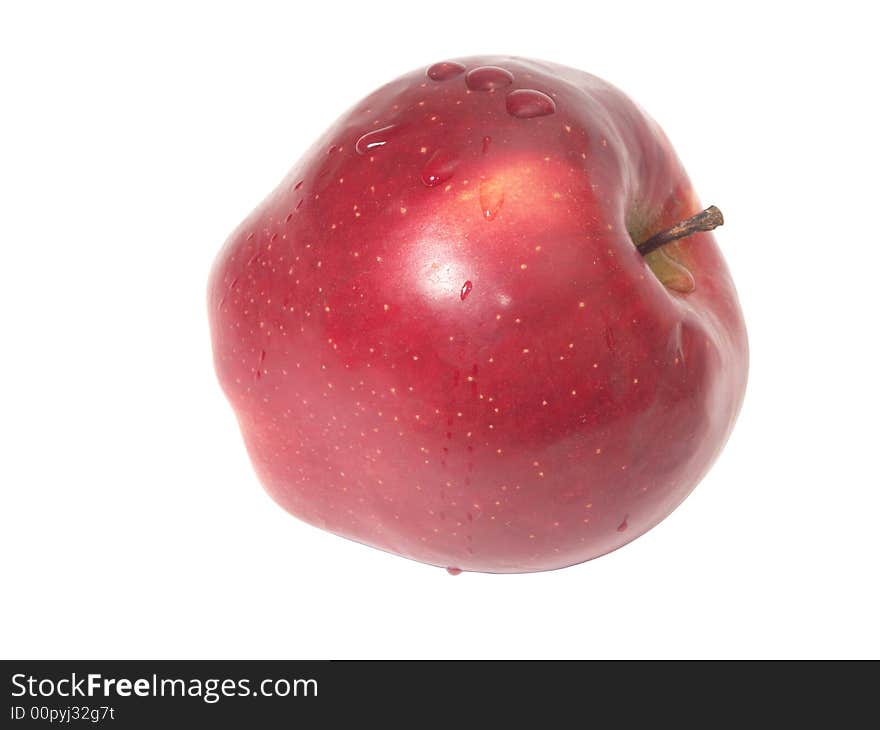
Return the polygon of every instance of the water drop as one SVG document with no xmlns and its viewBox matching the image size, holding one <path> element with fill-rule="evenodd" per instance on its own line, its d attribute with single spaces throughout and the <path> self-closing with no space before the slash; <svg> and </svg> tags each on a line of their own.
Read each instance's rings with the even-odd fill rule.
<svg viewBox="0 0 880 730">
<path fill-rule="evenodd" d="M 514 78 L 510 72 L 502 68 L 494 66 L 483 66 L 471 70 L 467 74 L 465 78 L 467 86 L 473 90 L 492 90 L 509 86 L 513 82 Z"/>
<path fill-rule="evenodd" d="M 509 93 L 506 98 L 506 105 L 508 113 L 517 118 L 533 118 L 553 114 L 556 109 L 555 103 L 551 97 L 539 91 L 531 89 L 519 89 Z"/>
<path fill-rule="evenodd" d="M 628 521 L 627 523 L 628 516 L 626 516 L 617 528 L 618 533 L 619 532 L 625 532 L 628 528 Z"/>
<path fill-rule="evenodd" d="M 472 290 L 473 286 L 471 281 L 469 280 L 463 284 L 461 289 L 460 294 L 461 301 L 464 301 L 468 296 Z"/>
<path fill-rule="evenodd" d="M 462 571 L 460 568 L 452 567 L 447 567 L 446 569 L 449 574 L 453 576 L 461 575 Z"/>
<path fill-rule="evenodd" d="M 302 180 L 300 180 L 300 181 L 296 183 L 293 189 L 295 190 L 293 191 L 298 191 L 302 186 L 304 181 Z"/>
<path fill-rule="evenodd" d="M 465 70 L 464 66 L 456 62 L 450 61 L 446 61 L 433 64 L 428 68 L 427 73 L 428 77 L 436 81 L 444 81 L 452 78 L 460 74 Z"/>
<path fill-rule="evenodd" d="M 385 145 L 394 134 L 397 128 L 396 125 L 390 125 L 366 133 L 359 138 L 356 143 L 355 148 L 359 154 L 364 155 Z"/>
<path fill-rule="evenodd" d="M 487 154 L 489 150 L 492 140 L 491 136 L 484 136 L 482 140 L 482 153 Z"/>
<path fill-rule="evenodd" d="M 429 187 L 433 187 L 442 183 L 451 178 L 458 163 L 457 159 L 449 153 L 442 149 L 438 149 L 429 157 L 422 170 L 421 175 L 421 179 L 424 185 Z"/>
<path fill-rule="evenodd" d="M 492 179 L 488 179 L 481 182 L 479 189 L 479 197 L 481 210 L 485 219 L 491 221 L 496 217 L 504 201 L 504 193 L 503 184 L 499 181 Z"/>
</svg>

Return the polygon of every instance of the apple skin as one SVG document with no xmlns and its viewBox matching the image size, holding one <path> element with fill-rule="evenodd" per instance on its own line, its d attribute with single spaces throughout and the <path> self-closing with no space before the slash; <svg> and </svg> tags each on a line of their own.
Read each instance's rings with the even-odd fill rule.
<svg viewBox="0 0 880 730">
<path fill-rule="evenodd" d="M 505 573 L 547 570 L 580 563 L 617 549 L 657 524 L 685 498 L 712 465 L 731 432 L 744 395 L 749 360 L 746 333 L 733 282 L 711 233 L 694 234 L 643 258 L 633 244 L 702 209 L 679 160 L 658 125 L 620 91 L 595 76 L 559 65 L 513 57 L 467 57 L 417 70 L 381 87 L 337 120 L 225 243 L 209 278 L 209 312 L 216 371 L 237 416 L 256 473 L 273 499 L 298 518 L 333 533 L 425 563 L 462 570 Z"/>
</svg>

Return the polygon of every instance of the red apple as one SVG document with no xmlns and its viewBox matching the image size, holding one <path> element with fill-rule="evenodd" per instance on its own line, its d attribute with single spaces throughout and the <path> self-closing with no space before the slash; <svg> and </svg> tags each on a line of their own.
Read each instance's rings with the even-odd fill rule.
<svg viewBox="0 0 880 730">
<path fill-rule="evenodd" d="M 217 374 L 235 412 L 258 476 L 276 502 L 311 525 L 415 560 L 468 571 L 523 572 L 567 567 L 614 550 L 656 525 L 682 501 L 704 475 L 728 439 L 743 398 L 747 373 L 747 338 L 734 286 L 712 234 L 699 231 L 643 256 L 636 245 L 701 210 L 685 172 L 660 127 L 619 90 L 590 74 L 549 63 L 502 56 L 451 60 L 409 73 L 377 90 L 336 121 L 226 242 L 210 276 L 209 309 Z"/>
</svg>

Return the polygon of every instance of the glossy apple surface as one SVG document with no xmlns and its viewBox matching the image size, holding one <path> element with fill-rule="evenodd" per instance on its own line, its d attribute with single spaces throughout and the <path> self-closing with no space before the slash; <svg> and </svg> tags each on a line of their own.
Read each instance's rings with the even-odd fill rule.
<svg viewBox="0 0 880 730">
<path fill-rule="evenodd" d="M 734 286 L 713 235 L 700 232 L 643 258 L 633 245 L 702 208 L 671 146 L 658 126 L 619 90 L 590 74 L 553 64 L 510 57 L 473 57 L 417 69 L 370 94 L 335 123 L 225 243 L 209 279 L 209 312 L 217 374 L 236 414 L 258 476 L 276 502 L 304 521 L 354 540 L 434 565 L 472 571 L 527 572 L 572 565 L 614 550 L 657 524 L 685 498 L 712 464 L 730 434 L 744 395 L 748 359 L 746 334 Z"/>
</svg>

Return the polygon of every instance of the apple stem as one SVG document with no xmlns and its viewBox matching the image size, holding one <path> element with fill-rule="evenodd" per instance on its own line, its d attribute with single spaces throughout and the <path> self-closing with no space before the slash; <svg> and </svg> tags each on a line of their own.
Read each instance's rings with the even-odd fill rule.
<svg viewBox="0 0 880 730">
<path fill-rule="evenodd" d="M 694 233 L 710 231 L 723 224 L 723 216 L 719 208 L 714 205 L 652 236 L 637 246 L 638 250 L 642 255 L 646 255 L 668 243 L 688 236 Z"/>
</svg>

